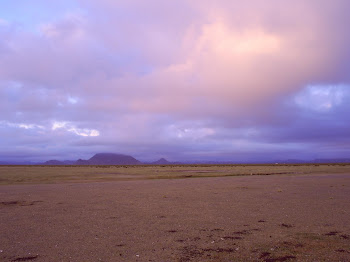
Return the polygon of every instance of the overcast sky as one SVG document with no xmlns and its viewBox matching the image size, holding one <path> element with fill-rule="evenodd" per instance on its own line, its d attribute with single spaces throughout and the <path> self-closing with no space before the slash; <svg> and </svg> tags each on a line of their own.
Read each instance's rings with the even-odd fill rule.
<svg viewBox="0 0 350 262">
<path fill-rule="evenodd" d="M 164 157 L 171 161 L 204 160 L 235 161 L 269 160 L 295 158 L 301 159 L 350 157 L 350 15 L 350 0 L 296 0 L 292 1 L 262 0 L 179 0 L 175 1 L 153 0 L 62 0 L 58 1 L 36 0 L 0 0 L 0 160 L 25 161 L 88 158 L 99 152 L 111 152 L 129 154 L 141 160 L 149 161 Z"/>
</svg>

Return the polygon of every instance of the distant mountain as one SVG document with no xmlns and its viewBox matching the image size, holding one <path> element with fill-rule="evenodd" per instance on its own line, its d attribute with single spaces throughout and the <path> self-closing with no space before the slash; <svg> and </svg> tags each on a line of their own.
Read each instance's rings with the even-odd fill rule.
<svg viewBox="0 0 350 262">
<path fill-rule="evenodd" d="M 8 161 L 0 161 L 0 165 L 36 165 L 40 163 L 34 162 L 24 161 L 24 162 Z"/>
<path fill-rule="evenodd" d="M 90 160 L 86 160 L 78 159 L 75 163 L 74 161 L 74 165 L 88 165 L 91 163 L 87 162 Z"/>
<path fill-rule="evenodd" d="M 71 165 L 75 164 L 76 161 L 69 160 L 65 160 L 62 162 L 66 165 Z"/>
<path fill-rule="evenodd" d="M 137 165 L 142 164 L 140 161 L 131 156 L 127 155 L 110 153 L 99 153 L 97 154 L 96 154 L 88 160 L 84 160 L 80 159 L 75 162 L 76 165 Z"/>
<path fill-rule="evenodd" d="M 286 164 L 311 164 L 316 163 L 320 164 L 337 163 L 350 163 L 350 159 L 348 158 L 338 158 L 340 159 L 335 158 L 331 158 L 329 159 L 319 159 L 307 160 L 293 159 L 281 160 L 277 160 L 273 161 L 273 163 Z"/>
<path fill-rule="evenodd" d="M 160 159 L 156 161 L 151 163 L 151 164 L 158 165 L 165 165 L 172 164 L 172 163 L 168 161 L 164 158 L 160 158 Z"/>
<path fill-rule="evenodd" d="M 298 159 L 287 159 L 285 160 L 277 160 L 270 162 L 272 163 L 287 164 L 300 164 L 307 163 L 307 161 Z"/>
<path fill-rule="evenodd" d="M 44 165 L 71 165 L 75 164 L 76 161 L 68 160 L 61 161 L 57 160 L 49 160 L 41 164 Z"/>
<path fill-rule="evenodd" d="M 55 160 L 50 160 L 45 162 L 44 161 L 43 165 L 65 165 L 65 163 L 61 161 Z"/>
<path fill-rule="evenodd" d="M 312 161 L 315 163 L 350 163 L 350 158 L 334 158 L 330 159 L 316 159 Z"/>
<path fill-rule="evenodd" d="M 200 160 L 194 161 L 174 162 L 170 162 L 164 158 L 160 158 L 159 160 L 152 162 L 141 162 L 133 157 L 128 155 L 111 153 L 99 153 L 94 155 L 94 156 L 87 160 L 80 159 L 75 161 L 76 160 L 66 160 L 62 161 L 53 159 L 45 162 L 33 162 L 25 161 L 21 162 L 11 161 L 0 161 L 0 165 L 138 165 L 142 164 L 149 165 L 174 165 L 199 164 L 208 165 L 237 164 L 313 164 L 346 163 L 350 163 L 350 158 L 337 158 L 305 160 L 297 159 L 289 159 L 269 161 L 260 161 L 256 160 L 244 161 L 206 161 Z"/>
</svg>

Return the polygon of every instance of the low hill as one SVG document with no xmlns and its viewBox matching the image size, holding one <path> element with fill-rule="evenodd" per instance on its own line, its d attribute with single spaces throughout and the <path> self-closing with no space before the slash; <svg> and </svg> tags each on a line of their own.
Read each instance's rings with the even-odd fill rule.
<svg viewBox="0 0 350 262">
<path fill-rule="evenodd" d="M 65 163 L 61 161 L 55 160 L 50 160 L 43 163 L 45 165 L 65 165 Z"/>
<path fill-rule="evenodd" d="M 350 158 L 334 158 L 330 159 L 316 159 L 312 162 L 317 163 L 350 163 Z"/>
<path fill-rule="evenodd" d="M 160 158 L 160 159 L 156 161 L 151 163 L 151 164 L 158 165 L 165 165 L 172 164 L 172 163 L 168 161 L 164 158 Z"/>
</svg>

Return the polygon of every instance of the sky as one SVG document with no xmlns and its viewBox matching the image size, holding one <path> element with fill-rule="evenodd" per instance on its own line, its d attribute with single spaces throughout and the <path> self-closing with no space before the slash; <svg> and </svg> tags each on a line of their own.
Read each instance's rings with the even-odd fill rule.
<svg viewBox="0 0 350 262">
<path fill-rule="evenodd" d="M 0 5 L 0 161 L 43 161 L 51 159 L 86 159 L 99 152 L 127 153 L 142 161 L 153 161 L 163 157 L 171 161 L 271 161 L 282 159 L 350 158 L 350 32 L 348 28 L 350 21 L 350 0 L 296 0 L 292 1 L 270 0 L 219 0 L 215 1 L 203 0 L 68 0 L 55 1 L 35 0 L 1 0 Z"/>
</svg>

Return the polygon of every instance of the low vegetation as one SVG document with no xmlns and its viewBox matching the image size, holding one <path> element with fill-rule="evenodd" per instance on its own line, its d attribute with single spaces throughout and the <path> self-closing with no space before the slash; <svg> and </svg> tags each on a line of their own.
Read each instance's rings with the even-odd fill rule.
<svg viewBox="0 0 350 262">
<path fill-rule="evenodd" d="M 181 179 L 186 178 L 209 177 L 241 176 L 252 175 L 289 175 L 312 174 L 323 174 L 350 173 L 350 164 L 297 164 L 293 165 L 283 164 L 277 165 L 142 165 L 127 165 L 75 166 L 70 165 L 64 166 L 0 166 L 0 185 L 17 184 L 30 184 L 51 183 L 74 182 L 120 181 L 127 180 L 166 179 Z"/>
</svg>

